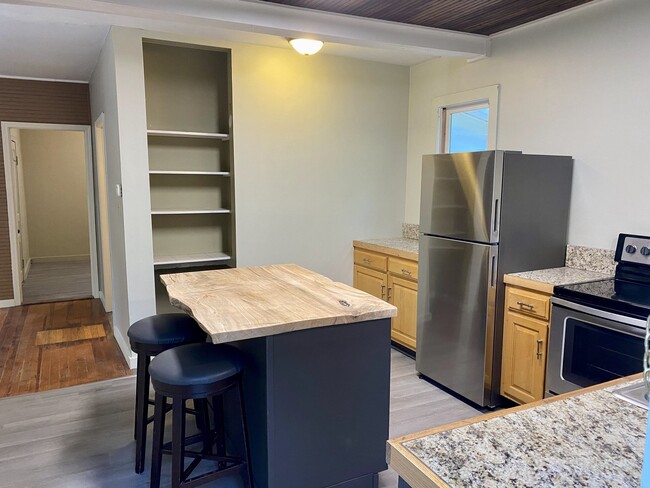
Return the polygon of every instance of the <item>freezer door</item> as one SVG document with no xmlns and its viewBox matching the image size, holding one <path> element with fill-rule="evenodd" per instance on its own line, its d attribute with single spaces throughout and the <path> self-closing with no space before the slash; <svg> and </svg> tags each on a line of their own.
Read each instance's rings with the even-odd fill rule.
<svg viewBox="0 0 650 488">
<path fill-rule="evenodd" d="M 428 155 L 423 156 L 420 222 L 420 232 L 427 234 L 485 243 L 497 243 L 499 239 L 499 223 L 503 159 L 503 151 L 487 151 L 481 152 Z"/>
<path fill-rule="evenodd" d="M 491 403 L 494 338 L 498 248 L 494 245 L 487 245 L 427 236 L 420 236 L 417 344 L 416 368 L 419 372 L 437 382 L 480 405 L 487 406 Z"/>
</svg>

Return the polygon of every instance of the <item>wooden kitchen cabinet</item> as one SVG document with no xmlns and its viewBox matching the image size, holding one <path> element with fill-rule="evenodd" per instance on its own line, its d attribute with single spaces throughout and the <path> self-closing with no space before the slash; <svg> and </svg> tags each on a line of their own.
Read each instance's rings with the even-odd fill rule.
<svg viewBox="0 0 650 488">
<path fill-rule="evenodd" d="M 550 316 L 550 295 L 545 294 L 512 286 L 506 286 L 506 292 L 503 339 L 501 389 L 502 395 L 518 403 L 527 403 L 543 399 L 544 392 L 547 350 Z"/>
<path fill-rule="evenodd" d="M 392 339 L 399 343 L 408 347 L 414 351 L 416 347 L 417 303 L 417 294 L 418 286 L 417 282 L 410 279 L 405 279 L 388 274 L 388 302 L 392 304 L 398 308 L 398 315 L 392 319 L 391 330 Z"/>
<path fill-rule="evenodd" d="M 417 261 L 394 255 L 389 254 L 390 249 L 385 253 L 354 247 L 354 275 L 353 286 L 372 295 L 389 302 L 397 307 L 398 315 L 392 319 L 391 328 L 391 339 L 397 343 L 411 350 L 416 351 L 416 343 L 418 272 L 418 265 Z"/>
<path fill-rule="evenodd" d="M 385 299 L 386 295 L 387 281 L 386 273 L 370 269 L 364 266 L 354 265 L 354 287 L 378 298 Z"/>
</svg>

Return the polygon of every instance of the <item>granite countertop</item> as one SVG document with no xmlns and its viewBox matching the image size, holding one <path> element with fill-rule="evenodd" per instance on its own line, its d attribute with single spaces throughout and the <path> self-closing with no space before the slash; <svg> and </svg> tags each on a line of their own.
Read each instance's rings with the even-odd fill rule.
<svg viewBox="0 0 650 488">
<path fill-rule="evenodd" d="M 643 459 L 647 411 L 614 396 L 612 392 L 630 379 L 610 383 L 511 409 L 497 412 L 447 426 L 389 441 L 389 463 L 412 488 L 445 487 L 499 487 L 604 486 L 617 487 L 640 486 L 640 476 Z"/>
<path fill-rule="evenodd" d="M 548 293 L 553 293 L 554 286 L 559 285 L 565 285 L 581 283 L 606 279 L 613 276 L 610 274 L 566 267 L 548 269 L 508 274 L 504 276 L 504 283 L 525 287 Z"/>
<path fill-rule="evenodd" d="M 294 264 L 288 264 L 170 274 L 161 276 L 173 305 L 189 313 L 210 336 L 214 344 L 266 336 L 305 329 L 373 320 L 396 316 L 397 309 L 383 300 Z"/>
<path fill-rule="evenodd" d="M 418 260 L 418 256 L 419 240 L 401 237 L 395 237 L 393 238 L 389 238 L 365 240 L 357 240 L 353 241 L 353 246 L 394 255 L 407 259 Z"/>
</svg>

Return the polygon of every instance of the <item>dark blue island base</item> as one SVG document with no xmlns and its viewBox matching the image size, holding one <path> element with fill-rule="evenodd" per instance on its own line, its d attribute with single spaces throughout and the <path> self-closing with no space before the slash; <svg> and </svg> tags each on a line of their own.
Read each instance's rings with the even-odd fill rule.
<svg viewBox="0 0 650 488">
<path fill-rule="evenodd" d="M 398 477 L 398 488 L 411 488 L 409 484 L 400 477 L 399 479 Z"/>
<path fill-rule="evenodd" d="M 390 318 L 316 328 L 234 342 L 248 357 L 243 379 L 253 474 L 255 488 L 376 488 L 378 483 L 377 473 L 386 469 L 386 444 L 389 426 L 390 351 Z"/>
</svg>

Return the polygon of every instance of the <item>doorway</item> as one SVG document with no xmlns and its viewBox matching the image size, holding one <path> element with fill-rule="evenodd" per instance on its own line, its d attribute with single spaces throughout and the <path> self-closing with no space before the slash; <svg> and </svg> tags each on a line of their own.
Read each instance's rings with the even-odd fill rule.
<svg viewBox="0 0 650 488">
<path fill-rule="evenodd" d="M 93 180 L 90 133 L 90 127 L 52 124 L 35 124 L 2 122 L 3 139 L 10 164 L 5 164 L 5 176 L 7 182 L 14 293 L 15 305 L 29 304 L 98 297 Z"/>
<path fill-rule="evenodd" d="M 96 201 L 98 209 L 98 239 L 100 244 L 98 247 L 99 257 L 99 296 L 106 312 L 112 312 L 112 285 L 111 262 L 109 232 L 108 197 L 108 182 L 106 160 L 104 118 L 103 112 L 94 123 L 95 153 L 95 173 L 96 177 L 95 186 L 97 189 Z"/>
</svg>

